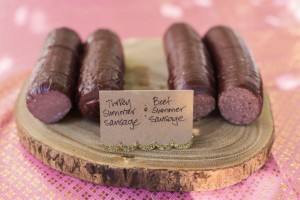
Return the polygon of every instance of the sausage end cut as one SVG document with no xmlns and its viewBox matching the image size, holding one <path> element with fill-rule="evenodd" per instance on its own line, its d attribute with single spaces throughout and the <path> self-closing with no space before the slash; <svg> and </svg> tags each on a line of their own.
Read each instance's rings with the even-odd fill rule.
<svg viewBox="0 0 300 200">
<path fill-rule="evenodd" d="M 262 109 L 262 99 L 258 96 L 253 94 L 253 93 L 246 89 L 237 87 L 237 88 L 232 89 L 224 92 L 219 95 L 219 98 L 218 105 L 223 117 L 230 122 L 239 125 L 243 125 L 252 123 L 255 119 L 259 116 Z"/>
<path fill-rule="evenodd" d="M 53 123 L 57 122 L 63 118 L 70 110 L 72 106 L 72 104 L 69 98 L 64 94 L 58 91 L 53 90 L 48 92 L 34 94 L 30 96 L 31 100 L 27 102 L 27 106 L 30 112 L 37 118 L 42 121 L 46 123 Z"/>
</svg>

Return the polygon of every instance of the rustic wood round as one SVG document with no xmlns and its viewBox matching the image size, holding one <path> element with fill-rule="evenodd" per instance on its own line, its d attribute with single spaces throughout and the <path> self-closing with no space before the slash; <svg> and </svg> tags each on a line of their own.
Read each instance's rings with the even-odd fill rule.
<svg viewBox="0 0 300 200">
<path fill-rule="evenodd" d="M 30 153 L 47 165 L 66 174 L 88 181 L 104 185 L 140 188 L 156 191 L 203 191 L 223 188 L 238 183 L 263 166 L 268 158 L 274 137 L 273 120 L 269 100 L 266 94 L 262 114 L 255 122 L 248 126 L 236 126 L 228 123 L 221 118 L 218 113 L 214 113 L 209 117 L 194 123 L 194 141 L 191 148 L 184 150 L 178 150 L 174 149 L 166 151 L 155 150 L 149 151 L 138 150 L 130 152 L 107 152 L 100 144 L 99 124 L 83 119 L 75 110 L 63 120 L 57 124 L 49 125 L 43 123 L 33 117 L 26 107 L 25 99 L 26 83 L 21 91 L 16 103 L 15 116 L 20 140 Z M 165 89 L 167 77 L 166 66 L 161 41 L 157 39 L 138 40 L 132 39 L 124 42 L 127 68 L 125 89 Z"/>
</svg>

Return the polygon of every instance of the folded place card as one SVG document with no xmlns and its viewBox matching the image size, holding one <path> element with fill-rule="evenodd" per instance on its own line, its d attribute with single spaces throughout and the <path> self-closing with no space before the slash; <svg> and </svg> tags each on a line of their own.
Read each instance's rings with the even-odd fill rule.
<svg viewBox="0 0 300 200">
<path fill-rule="evenodd" d="M 156 148 L 163 150 L 169 149 L 173 147 L 179 149 L 184 149 L 190 147 L 192 143 L 193 111 L 193 91 L 191 90 L 134 90 L 129 90 L 125 91 L 99 91 L 100 105 L 100 128 L 101 142 L 109 151 L 126 150 L 133 150 L 139 147 L 144 150 L 150 150 Z"/>
</svg>

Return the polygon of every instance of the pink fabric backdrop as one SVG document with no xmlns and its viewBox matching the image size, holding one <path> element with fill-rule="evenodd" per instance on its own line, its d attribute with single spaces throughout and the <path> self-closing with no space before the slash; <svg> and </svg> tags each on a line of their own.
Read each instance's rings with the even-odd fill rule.
<svg viewBox="0 0 300 200">
<path fill-rule="evenodd" d="M 66 1 L 34 0 L 21 1 L 1 0 L 0 5 L 0 199 L 87 199 L 91 198 L 126 199 L 255 199 L 300 199 L 300 69 L 300 0 L 251 0 L 247 1 L 231 0 L 224 1 L 210 0 L 150 0 L 103 1 L 89 0 Z M 251 48 L 261 70 L 265 86 L 270 96 L 275 122 L 276 136 L 271 157 L 265 166 L 246 180 L 229 188 L 208 192 L 151 192 L 140 189 L 106 187 L 81 181 L 77 179 L 60 173 L 42 164 L 27 152 L 20 143 L 16 134 L 16 127 L 13 117 L 14 104 L 18 93 L 23 82 L 29 74 L 36 60 L 44 38 L 48 31 L 55 27 L 62 26 L 68 26 L 78 31 L 83 39 L 91 32 L 98 28 L 105 27 L 116 31 L 123 39 L 135 37 L 161 37 L 168 25 L 176 21 L 184 21 L 189 23 L 193 26 L 202 34 L 210 27 L 217 24 L 224 24 L 232 27 L 241 33 Z"/>
</svg>

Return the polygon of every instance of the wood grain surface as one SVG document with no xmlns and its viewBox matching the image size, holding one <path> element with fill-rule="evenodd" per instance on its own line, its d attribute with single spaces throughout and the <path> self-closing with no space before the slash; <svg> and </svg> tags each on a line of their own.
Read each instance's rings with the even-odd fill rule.
<svg viewBox="0 0 300 200">
<path fill-rule="evenodd" d="M 217 112 L 208 117 L 194 123 L 194 140 L 191 148 L 184 150 L 173 149 L 166 151 L 155 150 L 149 151 L 138 150 L 130 152 L 107 152 L 100 144 L 99 124 L 84 119 L 74 110 L 63 120 L 57 124 L 49 125 L 43 123 L 33 117 L 26 107 L 25 98 L 26 85 L 25 83 L 16 102 L 15 117 L 20 140 L 27 150 L 45 164 L 66 174 L 88 181 L 103 185 L 142 188 L 155 191 L 203 191 L 224 188 L 242 181 L 264 165 L 269 156 L 274 137 L 274 125 L 269 100 L 266 93 L 262 114 L 256 121 L 248 126 L 238 126 L 230 124 L 221 118 Z M 126 89 L 167 89 L 167 70 L 161 40 L 157 39 L 131 39 L 124 42 L 127 69 L 126 74 Z"/>
</svg>

